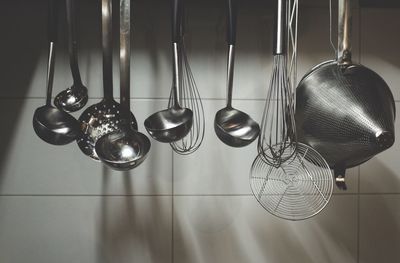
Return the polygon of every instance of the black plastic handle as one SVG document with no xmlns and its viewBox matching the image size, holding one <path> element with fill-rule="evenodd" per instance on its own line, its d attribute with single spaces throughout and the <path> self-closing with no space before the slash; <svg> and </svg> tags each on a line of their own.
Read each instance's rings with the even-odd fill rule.
<svg viewBox="0 0 400 263">
<path fill-rule="evenodd" d="M 181 30 L 180 23 L 181 25 L 181 5 L 180 0 L 172 0 L 172 41 L 175 43 L 179 42 L 181 33 L 182 33 Z"/>
<path fill-rule="evenodd" d="M 227 20 L 227 41 L 229 45 L 234 45 L 236 42 L 236 35 L 237 15 L 237 8 L 238 10 L 237 4 L 237 0 L 227 0 L 227 7 L 228 13 Z"/>
<path fill-rule="evenodd" d="M 59 0 L 48 0 L 48 41 L 51 42 L 55 43 L 57 41 L 57 37 L 58 17 L 58 12 Z"/>
</svg>

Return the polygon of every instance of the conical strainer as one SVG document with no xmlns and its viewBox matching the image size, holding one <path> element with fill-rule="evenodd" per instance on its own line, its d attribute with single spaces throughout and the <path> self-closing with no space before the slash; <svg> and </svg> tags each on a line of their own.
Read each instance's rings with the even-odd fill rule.
<svg viewBox="0 0 400 263">
<path fill-rule="evenodd" d="M 309 218 L 319 213 L 328 203 L 333 191 L 333 176 L 327 163 L 323 157 L 316 151 L 312 148 L 302 143 L 298 143 L 295 156 L 291 154 L 293 150 L 289 150 L 284 153 L 288 156 L 292 155 L 289 160 L 283 163 L 278 167 L 272 166 L 265 163 L 261 155 L 257 156 L 252 165 L 250 175 L 250 184 L 253 194 L 261 205 L 270 213 L 280 218 L 297 221 Z"/>
</svg>

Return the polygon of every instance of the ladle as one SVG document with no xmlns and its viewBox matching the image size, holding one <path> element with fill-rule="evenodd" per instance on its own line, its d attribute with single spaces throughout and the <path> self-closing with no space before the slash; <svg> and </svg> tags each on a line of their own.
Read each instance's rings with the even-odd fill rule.
<svg viewBox="0 0 400 263">
<path fill-rule="evenodd" d="M 260 130 L 258 123 L 253 120 L 249 115 L 232 107 L 232 93 L 233 87 L 234 65 L 234 60 L 236 36 L 237 6 L 236 0 L 228 0 L 228 33 L 227 40 L 229 48 L 228 52 L 227 73 L 227 87 L 228 85 L 227 103 L 226 107 L 218 111 L 215 116 L 214 125 L 215 132 L 220 140 L 226 144 L 233 147 L 241 147 L 249 145 L 252 142 L 258 137 Z"/>
<path fill-rule="evenodd" d="M 99 160 L 99 159 L 95 150 L 95 144 L 99 138 L 108 133 L 121 129 L 124 125 L 120 122 L 121 118 L 121 105 L 115 101 L 113 97 L 112 62 L 112 0 L 102 0 L 102 36 L 103 58 L 103 83 L 104 97 L 102 101 L 89 107 L 83 112 L 79 118 L 82 132 L 80 137 L 77 140 L 78 145 L 82 152 L 95 160 Z M 135 117 L 130 113 L 131 126 L 137 131 L 137 123 Z"/>
<path fill-rule="evenodd" d="M 67 112 L 74 112 L 79 110 L 83 108 L 86 104 L 88 100 L 88 90 L 82 83 L 78 65 L 77 45 L 76 34 L 76 20 L 75 0 L 66 0 L 67 21 L 68 27 L 68 44 L 70 64 L 71 71 L 73 79 L 73 85 L 69 88 L 61 92 L 55 97 L 54 102 L 55 106 L 60 109 Z"/>
<path fill-rule="evenodd" d="M 178 44 L 180 40 L 179 33 L 179 0 L 173 0 L 173 22 L 172 29 L 173 51 L 173 80 L 172 87 L 175 100 L 173 106 L 165 110 L 157 112 L 152 115 L 145 120 L 144 125 L 148 133 L 157 141 L 168 143 L 180 140 L 188 134 L 192 126 L 193 120 L 193 113 L 190 109 L 181 107 L 179 103 L 180 99 L 179 95 L 179 72 L 178 65 L 179 61 L 178 54 Z"/>
<path fill-rule="evenodd" d="M 131 120 L 130 115 L 130 0 L 120 0 L 120 56 L 121 100 L 121 121 L 123 125 L 121 130 L 114 131 L 103 136 L 97 140 L 95 147 L 96 152 L 101 161 L 112 168 L 118 170 L 129 170 L 134 168 L 141 164 L 146 158 L 151 146 L 150 140 L 144 134 L 132 129 L 130 124 Z"/>
<path fill-rule="evenodd" d="M 49 50 L 47 72 L 47 87 L 46 104 L 43 106 L 36 109 L 33 118 L 33 128 L 37 135 L 44 141 L 50 144 L 57 145 L 65 145 L 75 140 L 79 133 L 79 124 L 77 120 L 69 114 L 56 108 L 51 105 L 51 99 L 54 75 L 55 54 L 56 40 L 57 38 L 58 0 L 49 0 L 48 30 L 49 44 Z"/>
</svg>

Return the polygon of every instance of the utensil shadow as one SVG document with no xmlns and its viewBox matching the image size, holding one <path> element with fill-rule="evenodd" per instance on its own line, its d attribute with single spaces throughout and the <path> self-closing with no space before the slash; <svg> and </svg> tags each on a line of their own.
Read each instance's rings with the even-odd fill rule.
<svg viewBox="0 0 400 263">
<path fill-rule="evenodd" d="M 169 197 L 153 195 L 135 195 L 132 186 L 132 176 L 136 176 L 133 171 L 122 172 L 121 176 L 123 176 L 124 191 L 122 195 L 114 196 L 107 195 L 110 181 L 110 170 L 104 166 L 102 173 L 102 195 L 100 203 L 100 216 L 98 229 L 99 233 L 97 256 L 98 258 L 97 262 L 105 263 L 124 262 L 164 262 L 165 258 L 165 253 L 169 253 L 169 238 L 162 238 L 165 233 L 169 234 L 171 230 L 171 221 L 170 214 L 166 211 L 170 208 L 168 200 Z M 151 183 L 148 190 L 152 193 L 157 193 L 156 184 Z"/>
</svg>

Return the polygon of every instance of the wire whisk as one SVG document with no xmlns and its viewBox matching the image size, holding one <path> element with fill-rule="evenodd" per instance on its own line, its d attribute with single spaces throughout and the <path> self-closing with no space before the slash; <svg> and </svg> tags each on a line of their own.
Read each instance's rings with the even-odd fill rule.
<svg viewBox="0 0 400 263">
<path fill-rule="evenodd" d="M 287 47 L 287 42 L 285 42 L 285 34 L 287 29 L 286 10 L 286 0 L 277 0 L 276 24 L 274 50 L 273 67 L 272 74 L 268 91 L 261 124 L 261 131 L 258 143 L 258 152 L 263 161 L 271 166 L 278 167 L 293 156 L 296 152 L 296 147 L 297 143 L 295 122 L 294 113 L 294 95 L 290 81 L 290 77 L 288 73 L 288 67 L 286 51 Z"/>
</svg>

